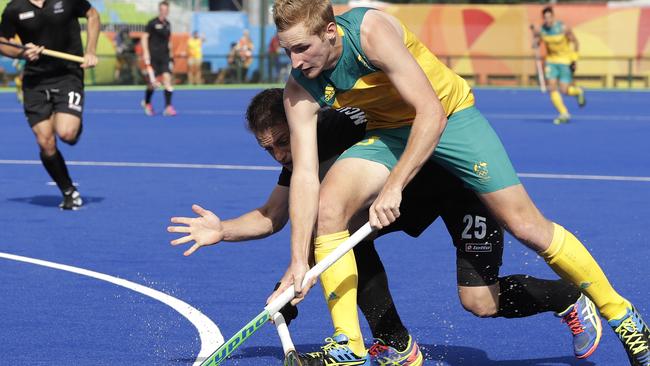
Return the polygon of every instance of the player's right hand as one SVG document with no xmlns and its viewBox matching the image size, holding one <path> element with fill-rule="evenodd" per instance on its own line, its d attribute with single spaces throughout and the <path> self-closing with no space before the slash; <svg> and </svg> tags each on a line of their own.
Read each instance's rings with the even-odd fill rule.
<svg viewBox="0 0 650 366">
<path fill-rule="evenodd" d="M 301 285 L 305 276 L 305 275 L 310 268 L 308 263 L 296 262 L 292 262 L 285 273 L 285 274 L 280 281 L 281 285 L 277 289 L 267 300 L 267 304 L 271 302 L 291 286 L 294 286 L 295 296 L 291 303 L 292 305 L 296 305 L 302 301 L 308 292 L 314 285 L 316 282 L 315 278 L 310 281 L 303 288 Z"/>
<path fill-rule="evenodd" d="M 22 57 L 31 62 L 31 61 L 35 61 L 39 59 L 41 54 L 44 49 L 44 47 L 42 46 L 38 46 L 32 43 L 28 43 L 24 45 L 26 48 L 22 55 Z"/>
<path fill-rule="evenodd" d="M 188 256 L 192 254 L 202 246 L 207 246 L 216 244 L 223 240 L 224 236 L 223 226 L 220 219 L 212 212 L 203 208 L 198 205 L 193 205 L 192 209 L 199 217 L 194 218 L 184 217 L 172 217 L 171 222 L 175 224 L 181 224 L 186 226 L 168 226 L 167 231 L 171 233 L 187 233 L 187 235 L 170 242 L 173 246 L 184 244 L 193 241 L 196 243 L 184 252 L 184 256 Z"/>
</svg>

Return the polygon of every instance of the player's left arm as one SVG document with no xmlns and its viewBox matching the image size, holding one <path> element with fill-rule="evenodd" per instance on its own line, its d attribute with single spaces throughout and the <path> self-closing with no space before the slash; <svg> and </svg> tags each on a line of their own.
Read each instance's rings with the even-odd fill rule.
<svg viewBox="0 0 650 366">
<path fill-rule="evenodd" d="M 83 68 L 91 68 L 97 65 L 98 61 L 96 54 L 97 44 L 101 26 L 100 17 L 98 12 L 94 7 L 90 7 L 85 14 L 85 16 L 87 19 L 87 41 L 86 50 L 84 56 L 84 63 L 80 66 Z"/>
<path fill-rule="evenodd" d="M 438 143 L 447 121 L 444 109 L 424 72 L 404 44 L 404 34 L 400 23 L 390 15 L 372 10 L 365 15 L 361 28 L 361 40 L 362 48 L 372 64 L 379 68 L 387 75 L 406 103 L 410 104 L 415 110 L 415 117 L 405 150 L 371 208 L 368 215 L 372 227 L 381 228 L 390 224 L 398 217 L 402 191 L 429 158 Z"/>
</svg>

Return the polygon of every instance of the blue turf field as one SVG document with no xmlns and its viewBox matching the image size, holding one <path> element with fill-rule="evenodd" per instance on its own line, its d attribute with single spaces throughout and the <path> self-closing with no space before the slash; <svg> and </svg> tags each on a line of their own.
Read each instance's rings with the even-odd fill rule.
<svg viewBox="0 0 650 366">
<path fill-rule="evenodd" d="M 288 231 L 256 243 L 227 243 L 200 251 L 189 259 L 182 256 L 182 249 L 168 245 L 175 236 L 165 232 L 169 217 L 191 215 L 190 205 L 197 202 L 226 220 L 262 204 L 276 181 L 278 170 L 249 170 L 231 166 L 274 166 L 272 161 L 243 127 L 243 110 L 257 90 L 177 91 L 174 102 L 180 114 L 175 118 L 145 117 L 139 109 L 140 92 L 87 92 L 84 136 L 76 147 L 60 147 L 67 161 L 88 164 L 70 166 L 71 173 L 88 205 L 78 212 L 61 212 L 56 207 L 61 197 L 38 161 L 36 144 L 12 93 L 0 93 L 0 226 L 0 252 L 45 260 L 99 272 L 158 290 L 199 309 L 216 324 L 226 339 L 261 311 L 268 294 L 288 263 Z M 544 213 L 576 233 L 597 258 L 615 286 L 650 320 L 650 296 L 647 265 L 650 257 L 650 146 L 650 118 L 647 92 L 589 92 L 587 108 L 578 110 L 573 100 L 566 101 L 575 116 L 571 124 L 557 127 L 549 122 L 555 116 L 547 96 L 532 90 L 477 90 L 478 105 L 501 136 L 526 187 Z M 103 280 L 0 257 L 0 364 L 95 365 L 138 365 L 192 364 L 202 346 L 197 328 L 179 312 L 153 298 Z M 475 318 L 460 307 L 455 288 L 455 252 L 443 226 L 438 222 L 416 241 L 396 233 L 380 240 L 377 245 L 386 266 L 398 310 L 423 349 L 428 365 L 530 366 L 535 365 L 626 365 L 624 353 L 612 331 L 606 328 L 600 347 L 587 362 L 573 359 L 568 329 L 549 313 L 517 320 Z M 318 289 L 301 306 L 301 317 L 290 326 L 299 351 L 313 350 L 332 330 Z M 266 326 L 243 345 L 228 365 L 280 365 L 282 349 L 273 326 Z M 539 257 L 508 237 L 501 274 L 525 273 L 548 278 L 556 278 Z M 119 166 L 105 162 L 152 164 Z M 158 92 L 154 99 L 159 111 L 162 97 Z M 206 164 L 189 167 L 171 164 Z M 365 336 L 371 336 L 364 322 Z"/>
</svg>

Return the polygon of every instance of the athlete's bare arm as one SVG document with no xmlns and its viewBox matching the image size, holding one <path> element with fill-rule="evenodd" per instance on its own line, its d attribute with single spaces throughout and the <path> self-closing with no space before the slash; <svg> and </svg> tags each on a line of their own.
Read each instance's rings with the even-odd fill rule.
<svg viewBox="0 0 650 366">
<path fill-rule="evenodd" d="M 86 50 L 84 56 L 84 63 L 80 66 L 83 68 L 87 68 L 94 67 L 98 62 L 97 58 L 96 53 L 97 44 L 101 26 L 99 13 L 97 11 L 93 6 L 86 12 L 87 24 L 87 41 Z"/>
<path fill-rule="evenodd" d="M 312 235 L 318 212 L 320 183 L 318 173 L 319 164 L 317 146 L 317 114 L 320 107 L 307 91 L 298 84 L 293 78 L 289 78 L 284 91 L 284 104 L 291 135 L 291 146 L 293 167 L 290 188 L 290 200 L 291 204 L 289 209 L 291 222 L 291 261 L 282 285 L 276 293 L 283 291 L 288 285 L 293 284 L 298 298 L 302 298 L 311 286 L 303 290 L 301 284 L 305 274 L 309 268 Z"/>
<path fill-rule="evenodd" d="M 379 228 L 389 225 L 398 217 L 402 191 L 409 181 L 413 178 L 433 152 L 446 125 L 446 114 L 426 75 L 404 44 L 404 35 L 401 26 L 397 20 L 388 14 L 372 10 L 367 12 L 361 26 L 361 45 L 371 63 L 384 71 L 405 101 L 415 109 L 416 114 L 405 150 L 389 177 L 378 197 L 370 208 L 369 217 L 371 225 Z"/>
<path fill-rule="evenodd" d="M 223 241 L 234 242 L 264 238 L 282 229 L 288 221 L 289 188 L 277 184 L 264 205 L 234 219 L 222 221 L 212 212 L 194 204 L 191 209 L 199 216 L 194 218 L 186 217 L 174 217 L 170 219 L 173 224 L 179 224 L 185 226 L 169 226 L 167 230 L 172 233 L 184 233 L 188 235 L 172 241 L 171 245 L 180 245 L 195 241 L 194 245 L 184 252 L 185 257 L 190 255 L 203 246 L 213 245 Z"/>
</svg>

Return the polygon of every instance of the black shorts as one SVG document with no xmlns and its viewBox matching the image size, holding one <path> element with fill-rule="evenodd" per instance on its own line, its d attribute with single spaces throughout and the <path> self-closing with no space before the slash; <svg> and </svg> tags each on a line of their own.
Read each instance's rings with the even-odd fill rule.
<svg viewBox="0 0 650 366">
<path fill-rule="evenodd" d="M 418 175 L 404 191 L 400 209 L 401 215 L 395 223 L 380 231 L 379 236 L 389 232 L 402 231 L 413 237 L 418 236 L 439 217 L 443 219 L 456 249 L 457 282 L 458 286 L 485 286 L 497 283 L 503 252 L 503 230 L 474 192 L 464 187 L 461 181 L 445 171 L 438 171 L 434 169 L 433 173 L 426 177 Z"/>
<path fill-rule="evenodd" d="M 50 79 L 43 79 L 36 86 L 29 83 L 23 84 L 24 106 L 24 111 L 31 128 L 42 121 L 49 119 L 53 114 L 59 112 L 74 115 L 82 119 L 82 115 L 84 102 L 84 84 L 81 76 L 71 74 Z"/>
<path fill-rule="evenodd" d="M 151 62 L 151 66 L 154 72 L 154 76 L 158 77 L 159 76 L 165 73 L 170 73 L 170 60 L 169 56 L 160 56 L 156 57 L 152 57 Z"/>
</svg>

